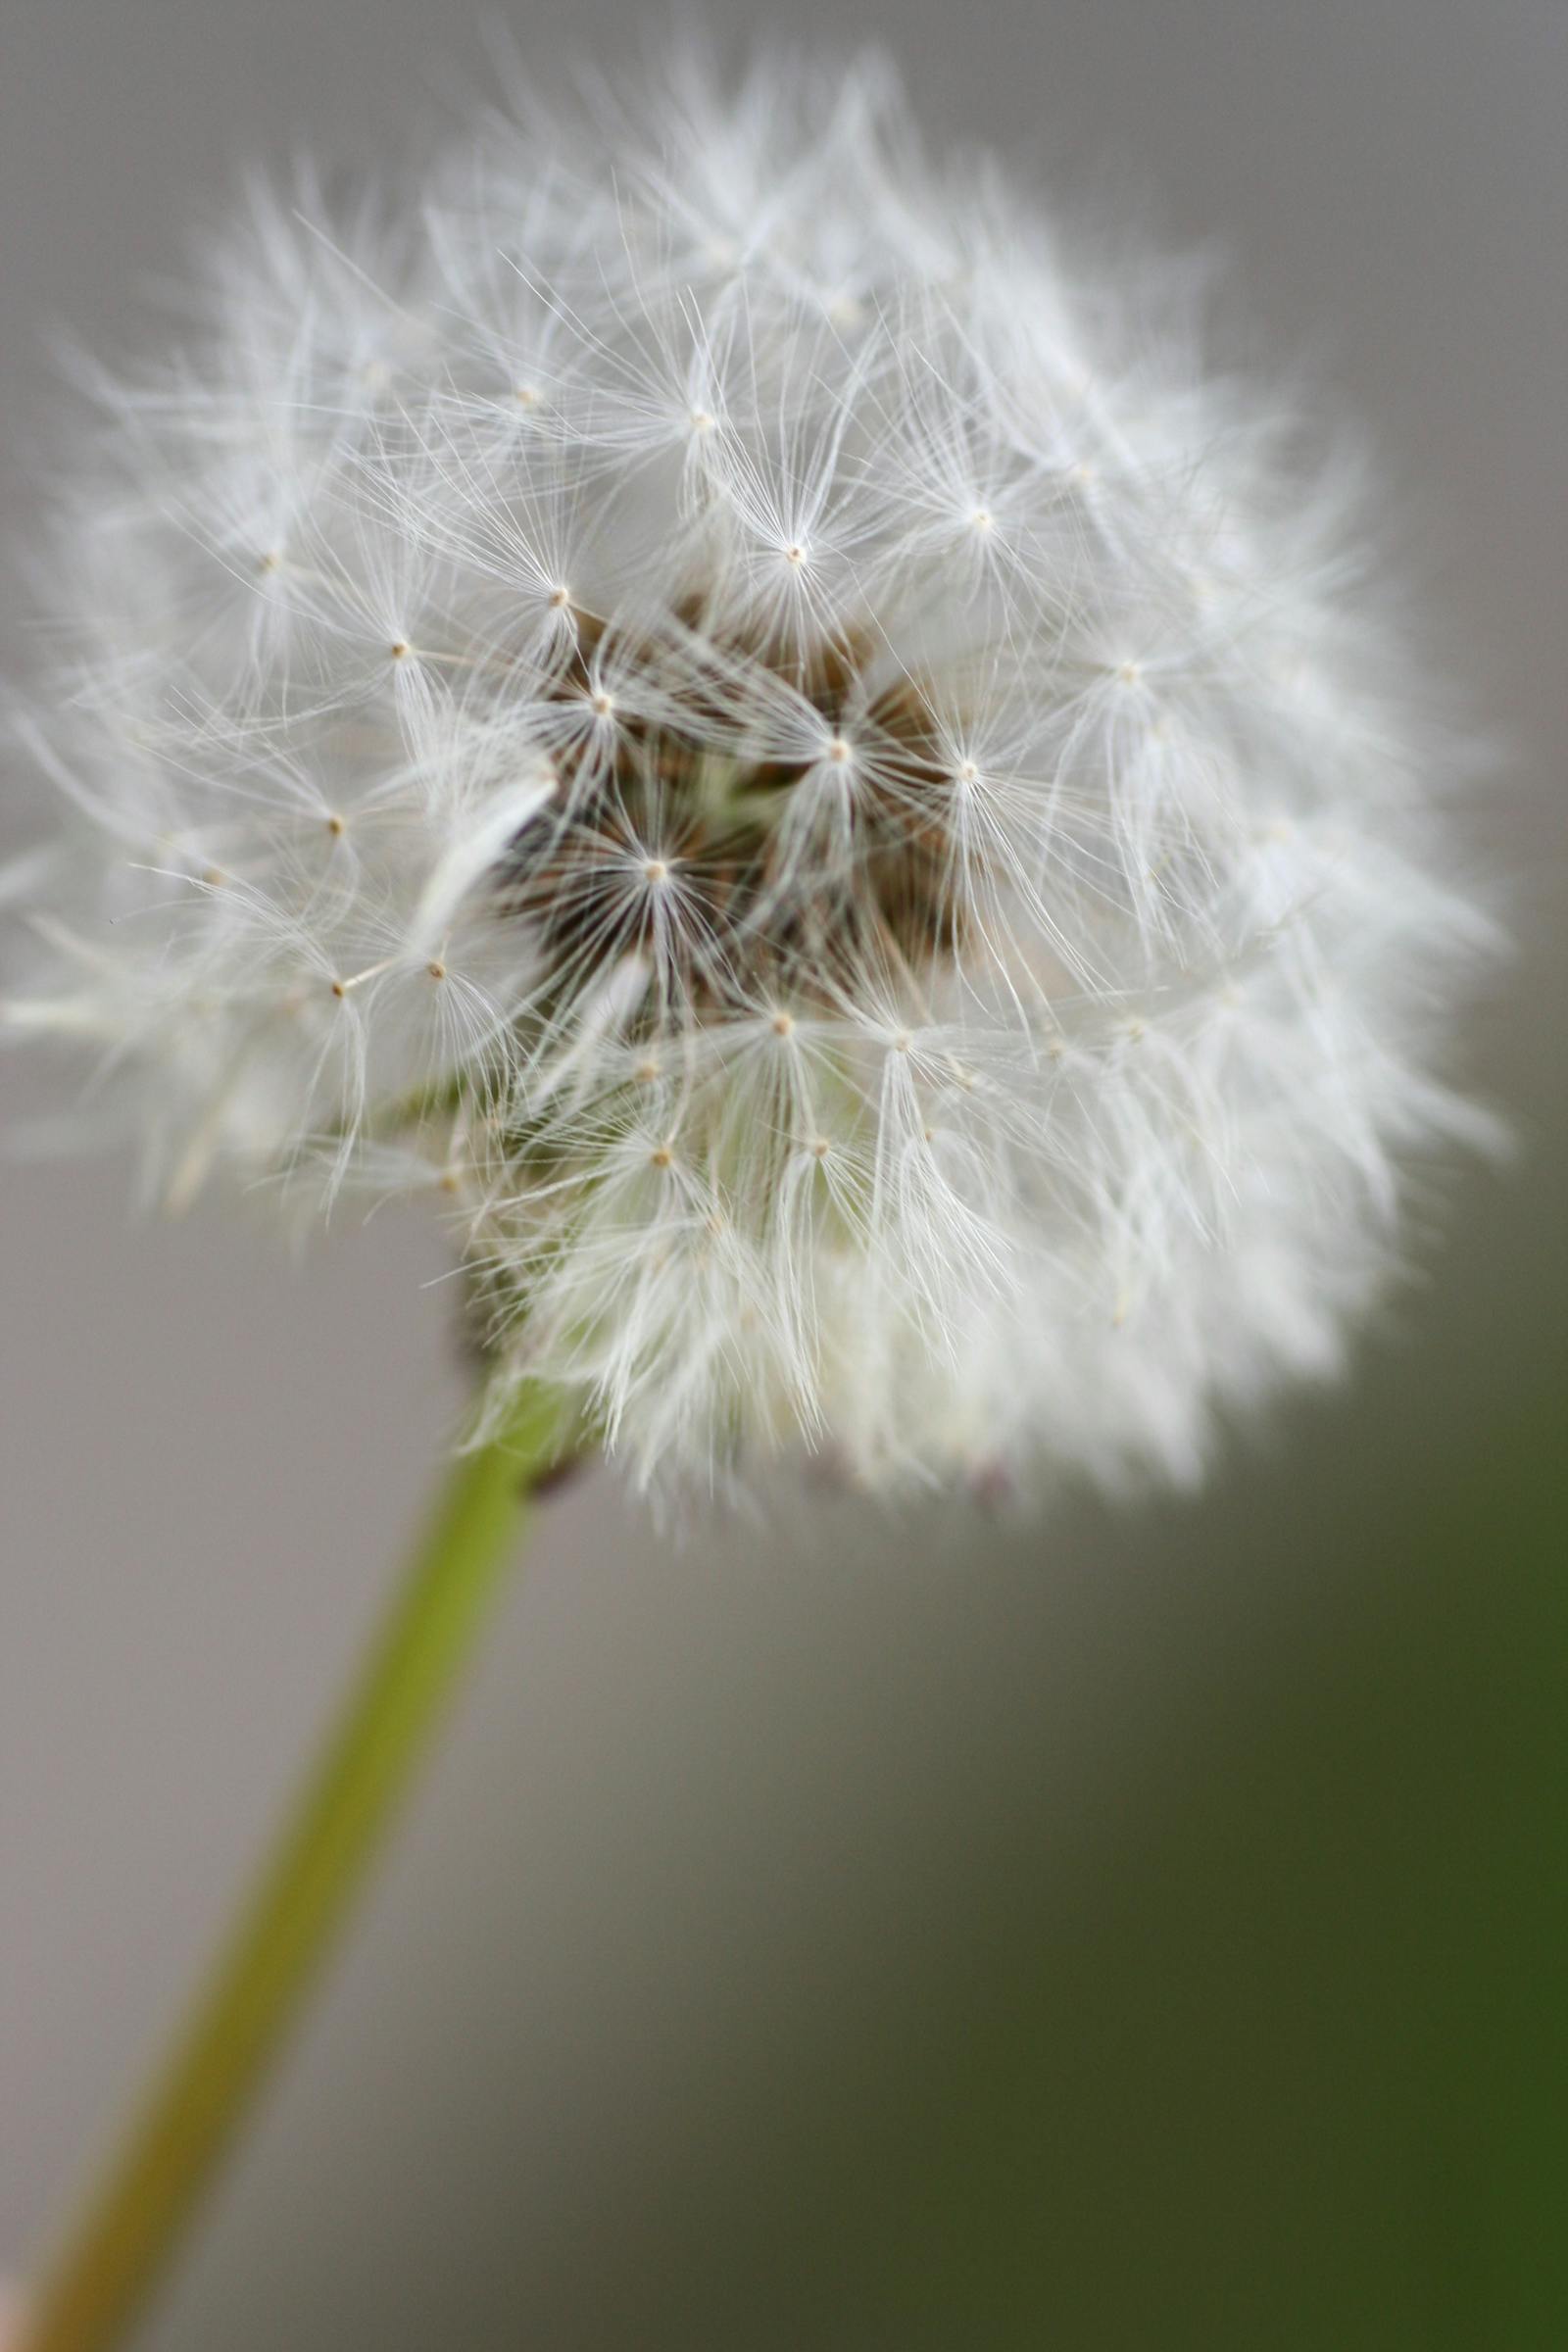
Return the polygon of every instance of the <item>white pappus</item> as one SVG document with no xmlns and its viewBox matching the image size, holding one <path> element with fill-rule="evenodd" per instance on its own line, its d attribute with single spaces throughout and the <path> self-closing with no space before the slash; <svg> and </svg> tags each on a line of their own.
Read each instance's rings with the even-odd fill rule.
<svg viewBox="0 0 1568 2352">
<path fill-rule="evenodd" d="M 1388 1279 L 1414 1155 L 1487 1128 L 1437 1075 L 1467 967 L 1489 946 L 1442 811 L 1466 759 L 1409 659 L 1362 545 L 1377 481 L 1304 432 L 1292 405 L 1207 358 L 1200 271 L 1073 247 L 991 165 L 930 163 L 885 68 L 810 69 L 769 58 L 733 91 L 685 66 L 657 93 L 556 114 L 518 94 L 416 176 L 344 211 L 310 181 L 253 197 L 148 366 L 91 381 L 99 417 L 74 440 L 38 593 L 61 652 L 50 673 L 10 697 L 14 758 L 49 782 L 47 834 L 11 875 L 9 1031 L 94 1047 L 173 1202 L 226 1165 L 310 1207 L 427 1189 L 453 1218 L 500 1396 L 525 1374 L 560 1383 L 645 1481 L 706 1480 L 804 1440 L 872 1483 L 1199 1471 L 1218 1413 L 1339 1361 L 1344 1333 Z"/>
</svg>

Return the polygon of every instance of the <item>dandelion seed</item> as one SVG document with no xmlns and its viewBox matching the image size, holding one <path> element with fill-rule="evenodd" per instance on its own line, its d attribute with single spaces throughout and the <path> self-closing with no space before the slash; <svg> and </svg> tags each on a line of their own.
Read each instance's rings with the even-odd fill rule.
<svg viewBox="0 0 1568 2352">
<path fill-rule="evenodd" d="M 219 253 L 179 353 L 107 391 L 110 418 L 74 457 L 50 626 L 68 653 L 14 730 L 51 789 L 60 839 L 0 889 L 31 920 L 4 1033 L 94 1041 L 167 1189 L 182 1199 L 212 1170 L 281 1173 L 290 1201 L 461 1187 L 465 1263 L 501 1405 L 523 1373 L 558 1385 L 645 1480 L 711 1479 L 800 1434 L 867 1480 L 1023 1491 L 1044 1467 L 1196 1475 L 1222 1411 L 1329 1365 L 1398 1261 L 1398 1206 L 1412 1155 L 1488 1129 L 1438 1078 L 1466 964 L 1488 949 L 1441 807 L 1464 766 L 1358 544 L 1382 494 L 1202 353 L 1181 274 L 1097 272 L 1014 190 L 920 160 L 889 76 L 769 66 L 727 97 L 696 74 L 631 112 L 485 126 L 380 226 L 279 198 Z"/>
</svg>

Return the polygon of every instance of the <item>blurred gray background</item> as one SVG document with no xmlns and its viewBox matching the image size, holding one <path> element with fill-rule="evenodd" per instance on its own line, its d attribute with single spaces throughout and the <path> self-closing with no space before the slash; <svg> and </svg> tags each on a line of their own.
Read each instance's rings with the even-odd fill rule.
<svg viewBox="0 0 1568 2352">
<path fill-rule="evenodd" d="M 1565 503 L 1568 486 L 1568 16 L 1559 0 L 1017 0 L 969 8 L 809 0 L 790 33 L 888 40 L 933 131 L 997 140 L 1062 192 L 1124 188 L 1157 233 L 1219 238 L 1281 355 L 1308 347 L 1382 445 L 1444 644 L 1513 753 L 1477 836 L 1518 894 L 1521 957 L 1472 1024 L 1469 1069 L 1518 1127 L 1518 1165 L 1456 1184 L 1447 1235 L 1348 1386 L 1237 1448 L 1203 1499 L 1116 1515 L 1078 1505 L 1032 1531 L 946 1512 L 883 1521 L 843 1503 L 670 1546 L 601 1478 L 560 1498 L 397 1851 L 144 2342 L 173 2352 L 739 2347 L 755 2352 L 922 2352 L 927 2347 L 1548 2347 L 1568 2340 L 1561 2231 L 1568 2063 L 1561 2020 L 1568 1628 L 1564 1493 Z M 0 2270 L 22 2268 L 151 2054 L 269 1829 L 382 1595 L 458 1398 L 438 1239 L 390 1215 L 291 1266 L 241 1217 L 135 1224 L 123 1167 L 0 1165 Z M 460 0 L 7 0 L 0 67 L 0 485 L 11 529 L 24 528 L 52 396 L 46 331 L 133 337 L 144 286 L 251 156 L 373 155 L 486 71 L 479 25 Z M 574 51 L 613 65 L 631 26 L 629 0 L 564 0 L 497 11 L 552 74 Z M 5 1062 L 6 1112 L 59 1097 L 59 1080 Z M 722 15 L 726 42 L 782 21 L 756 5 Z M 24 652 L 3 573 L 4 660 Z"/>
</svg>

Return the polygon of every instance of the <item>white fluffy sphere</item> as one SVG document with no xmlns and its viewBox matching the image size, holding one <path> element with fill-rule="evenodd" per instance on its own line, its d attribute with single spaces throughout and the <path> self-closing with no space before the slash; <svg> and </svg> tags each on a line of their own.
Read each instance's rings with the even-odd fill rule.
<svg viewBox="0 0 1568 2352">
<path fill-rule="evenodd" d="M 50 836 L 9 881 L 29 911 L 8 1026 L 95 1042 L 175 1201 L 226 1162 L 314 1206 L 426 1188 L 449 1209 L 483 1315 L 496 1393 L 524 1373 L 561 1383 L 645 1478 L 704 1476 L 804 1437 L 874 1482 L 1200 1466 L 1219 1408 L 1326 1366 L 1393 1265 L 1402 1168 L 1436 1138 L 1480 1127 L 1433 1076 L 1464 963 L 1487 930 L 1452 880 L 1439 802 L 1459 762 L 1366 576 L 1359 542 L 1376 482 L 1309 446 L 1290 406 L 1202 359 L 1195 272 L 1077 254 L 990 169 L 928 166 L 880 69 L 808 73 L 771 61 L 729 96 L 691 72 L 625 112 L 492 116 L 426 172 L 345 213 L 310 185 L 254 200 L 147 368 L 94 383 L 102 421 L 74 444 L 44 596 L 64 656 L 12 715 L 54 794 Z"/>
</svg>

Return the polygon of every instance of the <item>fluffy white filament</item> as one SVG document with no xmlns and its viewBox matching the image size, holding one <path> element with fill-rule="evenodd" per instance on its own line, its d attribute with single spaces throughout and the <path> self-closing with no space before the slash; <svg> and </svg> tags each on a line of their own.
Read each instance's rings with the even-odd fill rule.
<svg viewBox="0 0 1568 2352">
<path fill-rule="evenodd" d="M 97 1043 L 176 1202 L 224 1163 L 277 1178 L 288 1201 L 430 1190 L 454 1214 L 496 1372 L 563 1381 L 644 1477 L 703 1476 L 804 1435 L 877 1484 L 1073 1465 L 1112 1483 L 1141 1466 L 1194 1475 L 1219 1409 L 1337 1361 L 1344 1329 L 1384 1282 L 1410 1155 L 1480 1123 L 1431 1074 L 1481 920 L 1451 884 L 1439 803 L 1457 763 L 1361 563 L 1375 480 L 1308 448 L 1289 407 L 1201 360 L 1194 272 L 1076 257 L 991 171 L 928 166 L 880 69 L 811 73 L 770 62 L 731 96 L 692 73 L 622 112 L 497 115 L 422 175 L 345 215 L 310 184 L 253 201 L 148 368 L 93 381 L 102 422 L 76 446 L 42 595 L 65 651 L 51 677 L 12 709 L 17 740 L 54 790 L 52 838 L 8 879 L 26 921 L 6 1024 Z"/>
</svg>

